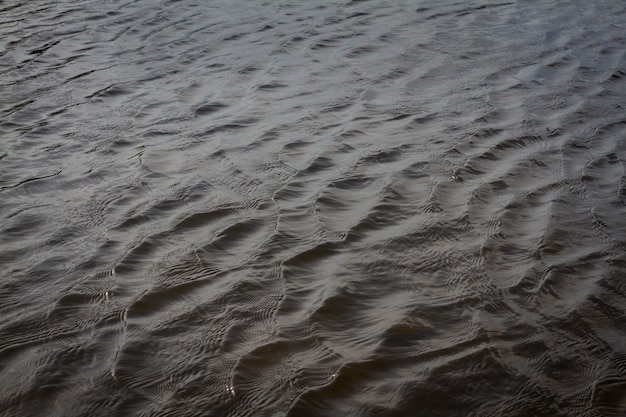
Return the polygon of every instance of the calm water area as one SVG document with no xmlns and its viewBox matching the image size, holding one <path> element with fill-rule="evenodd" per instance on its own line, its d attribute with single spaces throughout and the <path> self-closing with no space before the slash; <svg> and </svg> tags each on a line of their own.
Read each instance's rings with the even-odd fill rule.
<svg viewBox="0 0 626 417">
<path fill-rule="evenodd" d="M 1 0 L 0 5 L 0 417 L 165 416 L 406 417 L 625 417 L 626 413 L 626 1 L 497 0 L 241 0 Z"/>
</svg>

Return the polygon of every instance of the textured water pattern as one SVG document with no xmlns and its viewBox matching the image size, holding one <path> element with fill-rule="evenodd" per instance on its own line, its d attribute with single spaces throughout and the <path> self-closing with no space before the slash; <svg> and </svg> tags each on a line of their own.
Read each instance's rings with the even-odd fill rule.
<svg viewBox="0 0 626 417">
<path fill-rule="evenodd" d="M 626 416 L 626 56 L 626 4 L 621 1 L 324 1 L 6 0 L 0 4 L 0 416 Z"/>
</svg>

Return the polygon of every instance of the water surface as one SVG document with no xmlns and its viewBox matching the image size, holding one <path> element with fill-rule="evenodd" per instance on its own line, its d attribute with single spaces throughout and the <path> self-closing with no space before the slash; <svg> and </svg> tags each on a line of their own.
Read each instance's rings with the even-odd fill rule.
<svg viewBox="0 0 626 417">
<path fill-rule="evenodd" d="M 626 3 L 615 1 L 324 1 L 6 0 L 0 4 L 0 414 L 4 416 L 592 416 L 626 415 L 626 178 Z"/>
</svg>

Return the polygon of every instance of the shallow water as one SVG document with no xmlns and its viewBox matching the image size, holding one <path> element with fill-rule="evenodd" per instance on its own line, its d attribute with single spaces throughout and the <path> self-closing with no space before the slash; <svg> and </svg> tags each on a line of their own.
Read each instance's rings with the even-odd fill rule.
<svg viewBox="0 0 626 417">
<path fill-rule="evenodd" d="M 10 0 L 0 3 L 0 411 L 1 416 L 620 416 L 626 415 L 626 180 L 626 3 L 614 1 L 247 1 L 141 0 L 129 1 Z"/>
</svg>

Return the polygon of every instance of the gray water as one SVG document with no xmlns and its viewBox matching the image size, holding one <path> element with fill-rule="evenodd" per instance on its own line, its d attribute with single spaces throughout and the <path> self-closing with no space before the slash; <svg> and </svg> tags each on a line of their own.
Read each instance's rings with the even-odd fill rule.
<svg viewBox="0 0 626 417">
<path fill-rule="evenodd" d="M 626 415 L 626 51 L 626 3 L 619 1 L 397 1 L 3 0 L 0 9 L 0 416 L 17 416 L 622 416 Z"/>
</svg>

